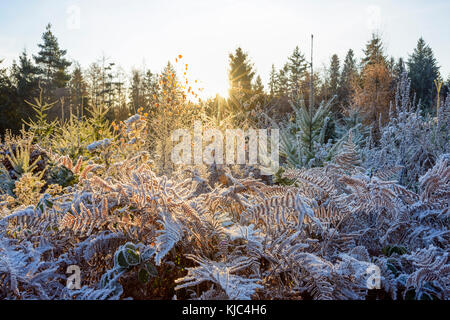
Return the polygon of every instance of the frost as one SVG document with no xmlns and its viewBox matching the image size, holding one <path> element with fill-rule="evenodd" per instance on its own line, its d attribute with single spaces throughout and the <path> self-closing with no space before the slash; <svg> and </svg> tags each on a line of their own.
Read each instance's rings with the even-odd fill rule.
<svg viewBox="0 0 450 320">
<path fill-rule="evenodd" d="M 86 147 L 88 151 L 93 152 L 98 150 L 99 149 L 104 148 L 108 146 L 112 143 L 111 139 L 102 139 L 104 140 L 96 141 L 90 144 Z"/>
</svg>

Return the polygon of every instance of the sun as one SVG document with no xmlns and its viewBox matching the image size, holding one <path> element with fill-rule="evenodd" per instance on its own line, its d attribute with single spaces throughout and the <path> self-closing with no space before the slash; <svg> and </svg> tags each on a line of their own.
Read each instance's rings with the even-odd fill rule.
<svg viewBox="0 0 450 320">
<path fill-rule="evenodd" d="M 225 99 L 228 99 L 229 84 L 226 78 L 224 81 L 213 83 L 206 83 L 202 80 L 200 75 L 195 72 L 195 68 L 191 71 L 191 66 L 187 63 L 184 57 L 180 54 L 175 58 L 174 65 L 177 73 L 180 77 L 179 80 L 181 85 L 185 92 L 187 99 L 193 101 L 198 101 L 198 99 L 205 101 L 213 99 L 218 95 Z"/>
<path fill-rule="evenodd" d="M 199 80 L 196 84 L 195 82 L 192 87 L 194 92 L 196 92 L 198 96 L 199 97 L 204 101 L 208 100 L 209 99 L 213 99 L 218 95 L 224 99 L 228 99 L 229 94 L 228 93 L 229 91 L 228 84 L 224 84 L 223 86 L 209 86 L 202 81 Z"/>
<path fill-rule="evenodd" d="M 224 88 L 204 88 L 200 93 L 201 98 L 205 100 L 206 100 L 210 98 L 214 98 L 218 95 L 223 98 L 228 99 L 228 88 L 226 87 L 222 87 Z"/>
<path fill-rule="evenodd" d="M 217 94 L 218 94 L 223 98 L 228 99 L 229 95 L 229 89 L 227 85 L 225 86 L 224 87 L 217 90 Z"/>
</svg>

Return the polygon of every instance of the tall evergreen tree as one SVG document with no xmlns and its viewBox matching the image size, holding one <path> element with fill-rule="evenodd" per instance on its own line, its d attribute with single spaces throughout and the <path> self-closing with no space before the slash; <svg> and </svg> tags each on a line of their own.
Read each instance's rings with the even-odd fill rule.
<svg viewBox="0 0 450 320">
<path fill-rule="evenodd" d="M 43 85 L 48 89 L 62 88 L 66 86 L 70 78 L 67 70 L 71 63 L 63 57 L 66 55 L 67 51 L 60 49 L 57 39 L 51 31 L 51 24 L 48 24 L 42 37 L 43 43 L 38 45 L 40 50 L 34 59 L 39 68 L 41 77 L 43 81 Z"/>
<path fill-rule="evenodd" d="M 277 82 L 276 92 L 277 96 L 281 97 L 286 96 L 288 95 L 289 87 L 289 77 L 288 79 L 289 71 L 289 65 L 285 64 L 283 68 L 278 71 L 277 77 L 276 84 Z"/>
<path fill-rule="evenodd" d="M 133 110 L 137 110 L 141 107 L 145 108 L 145 98 L 144 81 L 142 73 L 138 70 L 134 69 L 132 72 L 131 84 L 130 93 L 130 99 L 131 109 Z"/>
<path fill-rule="evenodd" d="M 17 94 L 22 98 L 27 99 L 37 94 L 38 84 L 37 76 L 40 70 L 33 64 L 25 49 L 20 56 L 18 63 L 15 61 L 13 62 L 12 71 L 12 78 L 17 90 Z"/>
<path fill-rule="evenodd" d="M 81 67 L 79 64 L 76 64 L 74 69 L 72 73 L 71 79 L 69 83 L 70 92 L 70 96 L 72 111 L 78 116 L 83 116 L 85 113 L 85 109 L 88 105 L 88 98 L 87 83 L 85 82 Z"/>
<path fill-rule="evenodd" d="M 277 73 L 274 64 L 272 64 L 272 67 L 269 78 L 269 83 L 268 85 L 269 89 L 269 93 L 271 97 L 275 96 L 276 92 L 277 84 Z"/>
<path fill-rule="evenodd" d="M 398 82 L 405 71 L 406 70 L 404 61 L 402 57 L 400 57 L 395 64 L 393 71 L 393 75 L 396 82 Z"/>
<path fill-rule="evenodd" d="M 102 104 L 101 96 L 102 88 L 102 68 L 97 62 L 93 62 L 89 67 L 85 73 L 87 83 L 87 87 L 89 96 L 89 100 L 91 104 L 97 106 Z"/>
<path fill-rule="evenodd" d="M 393 101 L 393 94 L 392 90 L 393 84 L 393 79 L 392 74 L 385 62 L 381 61 L 380 62 L 366 65 L 362 71 L 360 81 L 354 82 L 353 91 L 353 102 L 365 118 L 365 124 L 374 125 L 375 133 L 380 128 L 379 123 L 385 123 L 388 119 L 391 101 Z"/>
<path fill-rule="evenodd" d="M 387 67 L 391 74 L 394 74 L 395 69 L 396 65 L 395 59 L 392 55 L 388 61 L 387 59 L 386 65 L 387 63 Z"/>
<path fill-rule="evenodd" d="M 340 105 L 339 91 L 340 71 L 340 62 L 338 56 L 334 53 L 331 58 L 327 76 L 322 86 L 326 88 L 326 94 L 319 97 L 325 100 L 329 100 L 335 96 L 331 104 L 331 109 L 333 116 L 340 116 L 340 111 L 339 113 Z"/>
<path fill-rule="evenodd" d="M 306 74 L 307 69 L 307 65 L 306 60 L 304 56 L 300 51 L 299 47 L 297 45 L 292 54 L 288 59 L 288 75 L 289 93 L 291 97 L 295 100 L 298 98 L 301 93 L 301 82 L 304 78 Z"/>
<path fill-rule="evenodd" d="M 158 80 L 157 75 L 153 73 L 149 70 L 146 71 L 143 81 L 143 86 L 145 98 L 145 107 L 143 107 L 147 110 L 154 108 L 154 106 L 156 102 L 159 89 Z"/>
<path fill-rule="evenodd" d="M 378 34 L 373 33 L 372 36 L 371 40 L 366 44 L 366 48 L 363 50 L 364 54 L 364 56 L 361 62 L 363 67 L 367 66 L 365 65 L 370 65 L 383 62 L 384 63 L 386 63 L 386 56 L 384 55 L 384 51 L 383 44 L 381 38 Z"/>
<path fill-rule="evenodd" d="M 115 77 L 115 68 L 114 68 L 116 64 L 113 62 L 106 62 L 109 60 L 104 55 L 101 60 L 101 90 L 100 94 L 102 103 L 109 108 L 110 108 L 114 105 L 115 85 L 114 81 Z"/>
<path fill-rule="evenodd" d="M 314 101 L 321 102 L 321 98 L 323 100 L 327 100 L 327 97 L 318 97 L 318 96 L 317 92 L 321 92 L 319 90 L 323 84 L 319 72 L 314 72 L 311 80 L 311 74 L 310 72 L 306 72 L 305 79 L 300 83 L 302 84 L 301 89 L 301 94 L 300 99 L 304 99 L 305 100 L 305 104 L 309 110 L 311 100 L 307 97 L 310 97 L 311 87 L 311 81 L 315 99 Z M 311 106 L 314 109 L 317 105 L 315 104 Z"/>
<path fill-rule="evenodd" d="M 229 96 L 233 104 L 237 104 L 239 100 L 244 99 L 244 101 L 249 99 L 252 93 L 252 80 L 255 75 L 255 71 L 253 69 L 253 65 L 248 58 L 248 54 L 238 47 L 233 55 L 233 52 L 229 56 L 229 62 L 230 66 L 229 73 L 229 79 L 230 85 Z"/>
<path fill-rule="evenodd" d="M 259 108 L 263 106 L 266 96 L 264 89 L 264 86 L 261 79 L 260 75 L 258 75 L 253 86 L 253 103 L 254 105 L 259 107 Z"/>
<path fill-rule="evenodd" d="M 6 129 L 10 129 L 16 133 L 20 128 L 21 120 L 23 116 L 21 105 L 16 103 L 17 102 L 16 95 L 16 91 L 7 73 L 7 69 L 1 67 L 3 60 L 0 60 L 0 134 L 4 133 Z"/>
<path fill-rule="evenodd" d="M 255 83 L 253 86 L 253 92 L 256 94 L 263 94 L 264 92 L 264 86 L 261 78 L 259 74 L 256 78 Z"/>
<path fill-rule="evenodd" d="M 421 105 L 425 108 L 430 108 L 433 103 L 433 99 L 436 95 L 434 85 L 434 81 L 438 76 L 439 72 L 439 68 L 438 66 L 432 50 L 425 42 L 423 38 L 419 38 L 417 45 L 413 52 L 409 57 L 407 62 L 409 78 L 411 79 L 411 89 L 416 95 L 417 99 L 421 101 Z"/>
<path fill-rule="evenodd" d="M 364 114 L 366 123 L 374 125 L 376 129 L 380 122 L 386 122 L 389 112 L 390 103 L 392 100 L 392 89 L 393 79 L 392 68 L 389 67 L 389 63 L 384 53 L 382 41 L 378 35 L 372 33 L 372 38 L 368 43 L 364 51 L 365 56 L 362 60 L 362 65 L 361 76 L 358 83 L 353 83 L 354 94 L 353 95 L 353 101 L 358 109 Z"/>
<path fill-rule="evenodd" d="M 181 105 L 183 99 L 184 93 L 179 87 L 178 77 L 175 68 L 169 61 L 163 71 L 162 76 L 163 83 L 161 86 L 162 95 L 168 105 Z"/>
<path fill-rule="evenodd" d="M 335 54 L 332 55 L 329 71 L 329 83 L 330 91 L 331 95 L 337 95 L 338 93 L 339 82 L 340 76 L 340 62 L 338 56 Z"/>
<path fill-rule="evenodd" d="M 358 75 L 358 72 L 355 59 L 353 50 L 349 49 L 345 58 L 339 82 L 339 88 L 338 92 L 341 104 L 347 106 L 351 103 L 352 89 L 352 82 L 355 81 Z"/>
</svg>

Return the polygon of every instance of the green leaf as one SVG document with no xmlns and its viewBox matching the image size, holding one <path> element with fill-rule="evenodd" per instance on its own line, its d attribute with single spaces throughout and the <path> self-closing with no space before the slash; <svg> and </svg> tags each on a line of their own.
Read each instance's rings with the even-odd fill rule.
<svg viewBox="0 0 450 320">
<path fill-rule="evenodd" d="M 136 247 L 133 243 L 129 242 L 127 243 L 122 247 L 127 248 L 132 250 L 136 250 Z"/>
<path fill-rule="evenodd" d="M 146 269 L 150 275 L 150 276 L 155 277 L 159 276 L 158 275 L 158 271 L 154 264 L 150 263 L 146 263 L 145 265 Z"/>
<path fill-rule="evenodd" d="M 399 255 L 402 255 L 407 253 L 407 249 L 405 247 L 401 246 L 392 246 L 388 245 L 382 249 L 382 253 L 387 256 L 389 257 L 396 253 Z"/>
<path fill-rule="evenodd" d="M 129 266 L 129 265 L 125 257 L 123 252 L 121 251 L 117 251 L 115 257 L 115 267 L 124 268 L 128 268 Z"/>
<path fill-rule="evenodd" d="M 150 275 L 148 271 L 144 268 L 141 268 L 138 273 L 138 279 L 141 283 L 146 284 L 148 283 L 150 279 Z"/>
<path fill-rule="evenodd" d="M 134 265 L 138 265 L 140 262 L 140 257 L 138 252 L 134 250 L 127 248 L 126 248 L 124 252 L 125 257 L 128 264 L 134 266 Z"/>
</svg>

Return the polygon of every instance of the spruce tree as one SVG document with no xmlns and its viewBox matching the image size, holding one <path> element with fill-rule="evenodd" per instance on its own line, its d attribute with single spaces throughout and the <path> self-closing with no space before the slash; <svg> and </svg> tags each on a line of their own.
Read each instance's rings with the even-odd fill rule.
<svg viewBox="0 0 450 320">
<path fill-rule="evenodd" d="M 289 80 L 288 76 L 289 72 L 289 68 L 288 64 L 285 64 L 283 68 L 279 70 L 278 74 L 277 75 L 277 82 L 276 80 L 277 85 L 276 94 L 280 97 L 286 96 L 288 95 L 289 87 Z"/>
<path fill-rule="evenodd" d="M 115 102 L 114 100 L 115 90 L 115 85 L 114 80 L 116 77 L 115 73 L 116 71 L 114 67 L 117 65 L 113 62 L 106 62 L 110 59 L 104 56 L 101 59 L 101 89 L 100 93 L 101 99 L 101 103 L 105 105 L 109 110 Z"/>
<path fill-rule="evenodd" d="M 394 73 L 396 65 L 395 59 L 392 55 L 389 60 L 386 62 L 388 69 L 389 70 L 391 74 L 395 74 Z"/>
<path fill-rule="evenodd" d="M 352 82 L 356 79 L 358 75 L 358 71 L 356 66 L 356 62 L 354 57 L 354 53 L 352 49 L 350 49 L 347 54 L 345 59 L 340 78 L 338 94 L 340 99 L 341 104 L 345 106 L 349 105 L 351 101 L 352 89 Z"/>
<path fill-rule="evenodd" d="M 261 79 L 260 75 L 258 75 L 253 86 L 253 95 L 252 104 L 256 107 L 261 108 L 264 104 L 264 103 L 266 96 L 264 90 L 264 86 Z"/>
<path fill-rule="evenodd" d="M 275 96 L 277 87 L 277 73 L 274 64 L 272 64 L 272 67 L 269 78 L 269 83 L 268 85 L 269 89 L 269 93 L 271 97 Z"/>
<path fill-rule="evenodd" d="M 318 166 L 322 164 L 324 160 L 329 161 L 336 150 L 326 138 L 326 133 L 330 119 L 330 110 L 333 98 L 327 102 L 322 101 L 318 107 L 311 110 L 305 104 L 303 98 L 290 103 L 295 115 L 294 121 L 286 122 L 281 129 L 280 142 L 280 153 L 285 159 L 288 166 L 297 168 L 306 167 Z"/>
<path fill-rule="evenodd" d="M 149 69 L 145 74 L 143 81 L 143 86 L 145 98 L 145 106 L 146 110 L 148 110 L 153 109 L 156 103 L 159 89 L 158 80 L 157 75 L 152 73 Z"/>
<path fill-rule="evenodd" d="M 101 98 L 100 100 L 101 94 L 101 69 L 100 65 L 96 62 L 95 62 L 90 65 L 86 71 L 87 91 L 88 89 L 89 98 L 90 102 L 94 105 L 98 105 L 101 104 Z"/>
<path fill-rule="evenodd" d="M 264 92 L 264 86 L 261 79 L 260 75 L 258 75 L 253 86 L 253 92 L 256 94 L 263 94 Z"/>
<path fill-rule="evenodd" d="M 131 110 L 135 111 L 142 107 L 144 107 L 145 99 L 145 94 L 143 86 L 143 78 L 142 74 L 139 70 L 134 69 L 132 72 L 131 84 L 130 93 L 130 106 Z"/>
<path fill-rule="evenodd" d="M 408 74 L 411 81 L 411 90 L 416 94 L 416 98 L 421 101 L 421 106 L 426 109 L 430 108 L 433 103 L 433 99 L 435 95 L 434 81 L 438 76 L 439 72 L 439 68 L 438 66 L 432 50 L 425 42 L 423 38 L 419 38 L 417 45 L 413 52 L 409 57 L 407 64 L 408 68 Z"/>
<path fill-rule="evenodd" d="M 3 134 L 6 129 L 12 129 L 13 132 L 17 133 L 18 129 L 20 129 L 20 124 L 22 116 L 21 111 L 16 104 L 15 91 L 13 84 L 8 76 L 6 68 L 2 68 L 1 63 L 2 65 L 3 60 L 0 60 L 0 133 Z"/>
<path fill-rule="evenodd" d="M 32 96 L 35 96 L 38 92 L 38 81 L 37 77 L 39 70 L 32 62 L 27 53 L 25 49 L 20 56 L 18 63 L 15 61 L 13 62 L 12 71 L 12 78 L 15 84 L 17 90 L 17 94 L 22 98 L 28 99 Z"/>
<path fill-rule="evenodd" d="M 229 63 L 230 67 L 228 76 L 230 84 L 229 96 L 233 104 L 240 104 L 246 101 L 251 97 L 252 91 L 252 82 L 255 72 L 253 69 L 253 65 L 248 58 L 248 54 L 238 47 L 234 53 L 229 54 Z"/>
<path fill-rule="evenodd" d="M 72 64 L 68 61 L 64 57 L 68 51 L 60 49 L 57 39 L 51 31 L 51 24 L 48 24 L 42 37 L 43 43 L 38 45 L 40 50 L 36 56 L 34 56 L 35 63 L 38 65 L 42 82 L 42 83 L 46 88 L 51 90 L 57 88 L 61 88 L 65 87 L 70 79 L 70 77 L 67 72 L 67 68 Z"/>
<path fill-rule="evenodd" d="M 354 94 L 352 100 L 365 117 L 366 123 L 374 125 L 377 129 L 380 122 L 386 122 L 389 111 L 390 103 L 393 97 L 392 94 L 393 74 L 384 52 L 382 41 L 378 35 L 372 33 L 372 39 L 368 42 L 364 51 L 365 56 L 362 60 L 362 65 L 361 76 L 358 83 L 353 83 Z"/>
<path fill-rule="evenodd" d="M 87 85 L 84 78 L 80 64 L 76 64 L 71 76 L 71 79 L 69 83 L 71 103 L 72 105 L 73 111 L 76 115 L 80 117 L 85 114 L 85 109 L 88 104 L 88 98 Z"/>
<path fill-rule="evenodd" d="M 402 57 L 400 57 L 395 64 L 393 70 L 393 72 L 394 78 L 397 84 L 402 75 L 405 71 L 405 65 L 404 61 Z"/>
<path fill-rule="evenodd" d="M 173 102 L 175 103 L 180 100 L 182 94 L 179 88 L 178 87 L 178 78 L 175 69 L 169 61 L 164 69 L 162 76 L 163 81 L 162 90 L 166 92 L 167 96 L 167 99 L 171 100 L 168 102 Z"/>
<path fill-rule="evenodd" d="M 338 90 L 340 75 L 340 62 L 338 56 L 334 54 L 331 59 L 330 67 L 329 72 L 329 84 L 330 92 L 332 96 L 338 94 Z"/>
<path fill-rule="evenodd" d="M 374 33 L 372 35 L 372 39 L 366 44 L 366 48 L 363 50 L 364 54 L 364 56 L 361 62 L 362 63 L 362 67 L 369 65 L 380 63 L 386 63 L 386 57 L 384 54 L 384 50 L 382 41 L 379 35 Z"/>
<path fill-rule="evenodd" d="M 288 59 L 288 77 L 289 93 L 291 97 L 295 100 L 301 95 L 301 82 L 304 78 L 307 70 L 307 65 L 306 60 L 304 56 L 300 51 L 299 47 L 297 45 L 292 54 Z"/>
</svg>

